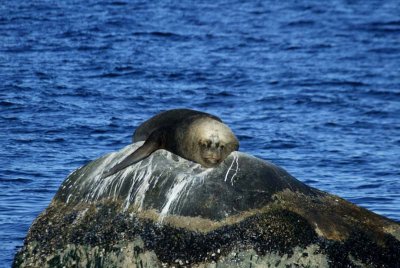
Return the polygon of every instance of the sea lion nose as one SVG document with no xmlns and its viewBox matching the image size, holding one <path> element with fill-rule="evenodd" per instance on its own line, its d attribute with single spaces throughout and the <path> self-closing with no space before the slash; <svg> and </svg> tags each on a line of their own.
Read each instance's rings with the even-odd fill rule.
<svg viewBox="0 0 400 268">
<path fill-rule="evenodd" d="M 212 158 L 208 158 L 208 161 L 209 163 L 214 165 L 219 163 L 219 160 Z"/>
<path fill-rule="evenodd" d="M 215 154 L 214 154 L 209 158 L 213 163 L 216 163 L 220 162 L 221 158 L 219 155 Z"/>
</svg>

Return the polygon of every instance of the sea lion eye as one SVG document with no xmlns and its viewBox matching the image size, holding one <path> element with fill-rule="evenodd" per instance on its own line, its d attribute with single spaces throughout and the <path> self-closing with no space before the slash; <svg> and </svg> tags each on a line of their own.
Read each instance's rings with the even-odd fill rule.
<svg viewBox="0 0 400 268">
<path fill-rule="evenodd" d="M 199 144 L 201 147 L 207 147 L 207 141 L 201 140 L 200 139 Z"/>
</svg>

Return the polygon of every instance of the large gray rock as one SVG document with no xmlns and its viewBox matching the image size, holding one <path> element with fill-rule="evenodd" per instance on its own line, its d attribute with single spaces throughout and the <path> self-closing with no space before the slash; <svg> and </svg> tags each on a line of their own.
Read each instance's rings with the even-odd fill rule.
<svg viewBox="0 0 400 268">
<path fill-rule="evenodd" d="M 32 224 L 23 247 L 17 254 L 14 261 L 15 267 L 167 267 L 171 266 L 224 267 L 280 267 L 291 266 L 314 267 L 400 267 L 400 224 L 356 206 L 340 198 L 307 186 L 294 178 L 282 169 L 272 164 L 243 153 L 234 152 L 216 169 L 206 169 L 197 164 L 183 159 L 164 150 L 159 150 L 146 159 L 112 176 L 101 179 L 102 172 L 109 169 L 138 147 L 138 143 L 91 162 L 72 173 L 63 183 L 50 205 Z"/>
</svg>

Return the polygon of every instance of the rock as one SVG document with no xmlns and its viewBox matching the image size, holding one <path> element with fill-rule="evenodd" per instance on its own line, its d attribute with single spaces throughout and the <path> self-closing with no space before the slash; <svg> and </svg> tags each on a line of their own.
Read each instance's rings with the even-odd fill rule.
<svg viewBox="0 0 400 268">
<path fill-rule="evenodd" d="M 142 143 L 137 143 L 126 147 L 119 152 L 110 154 L 91 162 L 72 173 L 63 183 L 49 206 L 32 224 L 23 246 L 14 259 L 14 267 L 236 267 L 354 267 L 400 267 L 400 224 L 352 204 L 338 197 L 307 186 L 293 177 L 284 170 L 270 163 L 240 152 L 233 152 L 218 168 L 207 169 L 163 150 L 156 151 L 148 158 L 112 176 L 101 179 L 102 172 L 113 166 Z"/>
</svg>

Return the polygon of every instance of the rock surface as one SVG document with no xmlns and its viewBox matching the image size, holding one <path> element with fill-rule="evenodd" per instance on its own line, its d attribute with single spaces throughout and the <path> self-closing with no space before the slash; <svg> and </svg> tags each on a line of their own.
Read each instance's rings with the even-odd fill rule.
<svg viewBox="0 0 400 268">
<path fill-rule="evenodd" d="M 50 205 L 35 221 L 30 228 L 23 247 L 17 254 L 14 261 L 14 267 L 268 267 L 386 267 L 400 267 L 400 224 L 356 206 L 340 198 L 307 186 L 290 175 L 284 170 L 272 164 L 243 153 L 233 152 L 218 168 L 207 169 L 163 150 L 156 151 L 150 157 L 102 180 L 100 175 L 136 149 L 142 143 L 137 143 L 91 162 L 72 173 L 63 183 Z"/>
</svg>

